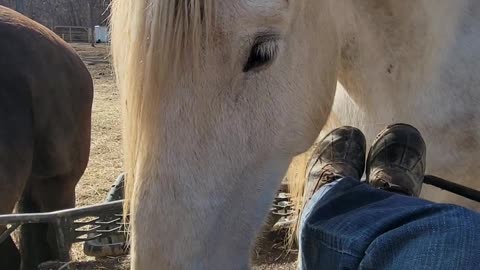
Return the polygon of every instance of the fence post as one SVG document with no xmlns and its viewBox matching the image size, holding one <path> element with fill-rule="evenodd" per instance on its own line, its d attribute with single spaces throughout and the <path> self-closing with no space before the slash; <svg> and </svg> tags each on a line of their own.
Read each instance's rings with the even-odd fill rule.
<svg viewBox="0 0 480 270">
<path fill-rule="evenodd" d="M 25 11 L 24 0 L 15 0 L 16 6 L 15 8 L 17 12 L 24 14 L 25 14 Z"/>
<path fill-rule="evenodd" d="M 93 0 L 89 0 L 91 1 L 88 1 L 89 10 L 89 14 L 90 30 L 91 28 L 90 33 L 91 33 L 90 38 L 91 46 L 94 47 L 95 47 L 95 31 L 94 12 L 94 5 L 95 1 Z"/>
</svg>

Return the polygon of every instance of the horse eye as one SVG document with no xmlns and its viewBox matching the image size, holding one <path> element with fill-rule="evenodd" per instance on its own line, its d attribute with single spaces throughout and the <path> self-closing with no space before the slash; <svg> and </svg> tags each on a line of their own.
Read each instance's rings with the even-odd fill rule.
<svg viewBox="0 0 480 270">
<path fill-rule="evenodd" d="M 268 40 L 266 41 L 261 41 L 257 42 L 252 46 L 247 62 L 243 68 L 243 72 L 258 71 L 269 66 L 275 58 L 278 50 L 278 46 L 275 40 Z"/>
</svg>

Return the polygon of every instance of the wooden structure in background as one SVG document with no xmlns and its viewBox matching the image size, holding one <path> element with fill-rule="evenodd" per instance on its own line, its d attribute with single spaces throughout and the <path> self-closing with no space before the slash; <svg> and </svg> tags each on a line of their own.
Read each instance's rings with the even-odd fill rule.
<svg viewBox="0 0 480 270">
<path fill-rule="evenodd" d="M 87 43 L 92 41 L 92 37 L 93 38 L 91 29 L 89 27 L 67 26 L 55 26 L 53 30 L 58 35 L 63 39 L 68 42 L 83 42 Z"/>
<path fill-rule="evenodd" d="M 91 27 L 95 25 L 106 25 L 110 14 L 110 0 L 0 0 L 0 4 L 15 10 L 44 25 L 51 29 L 57 25 L 66 25 L 87 27 Z"/>
</svg>

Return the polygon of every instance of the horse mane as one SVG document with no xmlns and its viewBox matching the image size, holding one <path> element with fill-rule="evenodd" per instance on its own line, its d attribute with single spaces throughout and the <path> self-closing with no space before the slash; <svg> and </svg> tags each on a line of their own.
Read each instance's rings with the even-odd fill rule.
<svg viewBox="0 0 480 270">
<path fill-rule="evenodd" d="M 114 0 L 112 6 L 111 26 L 112 56 L 122 103 L 123 123 L 124 164 L 127 175 L 125 187 L 124 215 L 129 214 L 135 183 L 145 178 L 148 161 L 154 158 L 154 149 L 158 148 L 154 131 L 158 129 L 158 108 L 162 95 L 170 82 L 178 79 L 184 65 L 188 65 L 198 70 L 200 63 L 200 51 L 208 37 L 207 33 L 213 21 L 213 0 Z"/>
</svg>

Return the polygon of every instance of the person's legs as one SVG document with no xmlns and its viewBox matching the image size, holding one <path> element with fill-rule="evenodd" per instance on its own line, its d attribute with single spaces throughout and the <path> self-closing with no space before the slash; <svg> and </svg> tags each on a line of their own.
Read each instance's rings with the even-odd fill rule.
<svg viewBox="0 0 480 270">
<path fill-rule="evenodd" d="M 436 204 L 412 197 L 405 196 L 373 188 L 352 178 L 345 178 L 337 183 L 322 197 L 322 188 L 313 196 L 303 215 L 300 238 L 302 269 L 328 269 L 433 269 L 480 269 L 480 218 L 478 214 L 457 206 Z"/>
<path fill-rule="evenodd" d="M 478 269 L 480 262 L 480 215 L 457 206 L 436 204 L 412 197 L 398 194 L 418 195 L 424 171 L 424 144 L 419 132 L 408 126 L 397 126 L 382 134 L 372 148 L 367 167 L 368 180 L 374 188 L 358 180 L 357 176 L 319 180 L 326 175 L 332 174 L 332 168 L 326 164 L 336 164 L 340 156 L 346 156 L 341 147 L 331 147 L 328 142 L 333 137 L 339 140 L 343 135 L 335 131 L 328 135 L 316 152 L 310 173 L 306 192 L 313 194 L 305 208 L 301 219 L 300 242 L 301 269 Z M 337 152 L 333 157 L 322 153 Z M 361 163 L 360 157 L 356 157 L 356 164 Z"/>
</svg>

